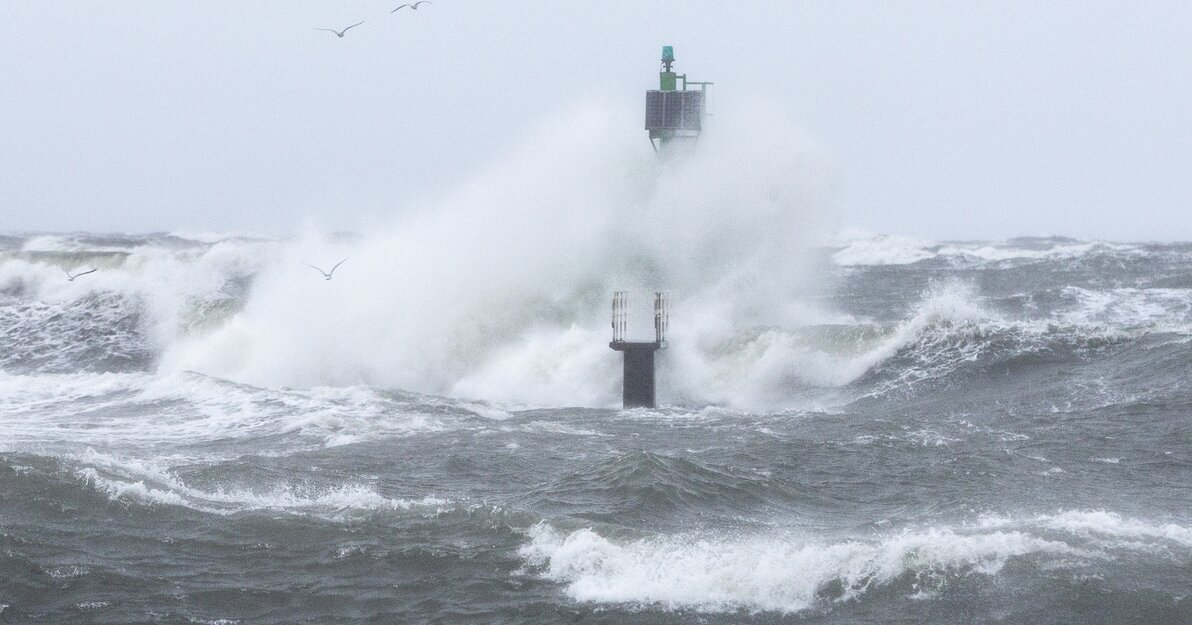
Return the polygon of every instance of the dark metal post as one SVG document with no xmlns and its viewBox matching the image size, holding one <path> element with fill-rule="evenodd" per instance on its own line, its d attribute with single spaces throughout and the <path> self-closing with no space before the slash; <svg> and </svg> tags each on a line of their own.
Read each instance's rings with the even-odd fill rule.
<svg viewBox="0 0 1192 625">
<path fill-rule="evenodd" d="M 655 380 L 655 353 L 659 348 L 658 343 L 622 343 L 618 346 L 614 345 L 613 348 L 623 352 L 624 363 L 623 378 L 623 407 L 628 408 L 640 407 L 651 408 L 656 407 L 655 398 L 656 387 Z"/>
<path fill-rule="evenodd" d="M 614 292 L 612 316 L 613 340 L 609 345 L 612 349 L 623 352 L 623 407 L 628 408 L 640 407 L 651 408 L 656 407 L 655 358 L 655 351 L 666 347 L 665 334 L 668 324 L 669 308 L 669 299 L 664 292 L 655 292 L 654 311 L 654 322 L 656 333 L 656 340 L 652 342 L 640 342 L 626 341 L 628 322 L 628 301 L 625 292 Z"/>
</svg>

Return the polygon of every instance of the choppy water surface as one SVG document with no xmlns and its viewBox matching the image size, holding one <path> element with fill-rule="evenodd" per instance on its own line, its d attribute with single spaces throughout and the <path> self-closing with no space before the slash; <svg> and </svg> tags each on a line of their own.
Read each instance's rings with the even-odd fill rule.
<svg viewBox="0 0 1192 625">
<path fill-rule="evenodd" d="M 437 320 L 416 319 L 418 292 L 373 280 L 389 270 L 367 240 L 331 240 L 326 256 L 353 256 L 330 283 L 300 264 L 317 250 L 300 241 L 26 235 L 0 237 L 0 622 L 19 623 L 679 623 L 1192 623 L 1192 247 L 1044 239 L 944 244 L 861 236 L 820 248 L 810 266 L 826 279 L 782 315 L 725 311 L 716 290 L 677 292 L 671 346 L 660 358 L 661 410 L 618 410 L 619 363 L 607 344 L 606 297 L 622 276 L 521 293 L 519 308 L 490 307 L 484 287 Z M 69 283 L 61 271 L 85 266 L 102 270 Z"/>
</svg>

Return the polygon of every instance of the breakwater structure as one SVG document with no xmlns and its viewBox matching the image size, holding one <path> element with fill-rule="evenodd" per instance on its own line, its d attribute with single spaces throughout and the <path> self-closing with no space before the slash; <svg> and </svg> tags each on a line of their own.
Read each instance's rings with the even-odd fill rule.
<svg viewBox="0 0 1192 625">
<path fill-rule="evenodd" d="M 653 305 L 654 341 L 630 340 L 630 299 L 626 291 L 618 291 L 613 294 L 612 307 L 613 340 L 609 344 L 612 349 L 623 353 L 623 407 L 628 408 L 642 407 L 651 408 L 656 407 L 655 352 L 666 347 L 666 336 L 669 319 L 669 295 L 665 292 L 655 292 Z"/>
<path fill-rule="evenodd" d="M 645 125 L 652 147 L 661 158 L 692 150 L 702 131 L 706 107 L 707 88 L 712 82 L 688 80 L 687 75 L 676 73 L 673 68 L 675 58 L 672 46 L 663 46 L 659 79 L 659 89 L 646 91 Z M 656 377 L 655 358 L 656 352 L 666 347 L 666 333 L 669 320 L 670 298 L 665 291 L 654 292 L 654 340 L 630 340 L 630 299 L 626 290 L 613 293 L 612 308 L 613 338 L 609 345 L 612 349 L 623 353 L 623 408 L 654 408 L 656 404 Z M 700 89 L 688 89 L 697 85 Z"/>
</svg>

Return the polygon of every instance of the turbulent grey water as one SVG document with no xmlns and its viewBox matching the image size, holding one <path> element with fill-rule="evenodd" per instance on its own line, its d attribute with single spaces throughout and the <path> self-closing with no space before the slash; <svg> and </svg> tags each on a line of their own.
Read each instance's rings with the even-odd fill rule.
<svg viewBox="0 0 1192 625">
<path fill-rule="evenodd" d="M 249 321 L 286 242 L 233 239 L 16 235 L 0 238 L 0 611 L 2 623 L 1191 623 L 1192 608 L 1192 244 L 1121 244 L 1052 239 L 942 244 L 863 236 L 821 250 L 821 267 L 831 278 L 813 305 L 833 313 L 825 322 L 745 327 L 697 352 L 683 351 L 681 325 L 701 312 L 678 300 L 672 348 L 659 357 L 663 409 L 614 410 L 617 355 L 602 344 L 583 352 L 557 348 L 580 375 L 542 374 L 543 380 L 589 379 L 592 387 L 573 389 L 597 407 L 536 408 L 463 392 L 441 380 L 466 379 L 489 360 L 538 372 L 536 344 L 567 345 L 573 328 L 464 349 L 434 382 L 387 384 L 362 349 L 341 357 L 331 341 L 318 347 L 335 371 L 315 379 L 233 358 L 247 339 L 215 341 Z M 670 391 L 706 369 L 708 393 Z M 88 265 L 102 270 L 68 284 L 60 270 Z M 502 397 L 538 396 L 528 387 L 507 389 Z M 316 340 L 293 332 L 275 345 Z M 607 309 L 600 291 L 594 321 Z M 604 321 L 589 322 L 604 340 Z"/>
</svg>

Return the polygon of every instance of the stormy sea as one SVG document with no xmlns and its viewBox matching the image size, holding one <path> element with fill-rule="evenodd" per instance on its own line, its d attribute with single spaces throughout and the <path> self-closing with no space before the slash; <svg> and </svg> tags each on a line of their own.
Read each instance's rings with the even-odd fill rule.
<svg viewBox="0 0 1192 625">
<path fill-rule="evenodd" d="M 279 239 L 207 235 L 20 234 L 0 237 L 0 623 L 1190 623 L 1192 614 L 1192 245 L 1029 238 L 992 242 L 937 242 L 850 233 L 810 248 L 801 261 L 810 279 L 791 296 L 728 298 L 725 293 L 761 293 L 749 258 L 722 255 L 665 278 L 677 285 L 668 346 L 658 358 L 659 409 L 620 409 L 620 355 L 609 349 L 608 297 L 631 276 L 658 279 L 662 263 L 641 253 L 604 281 L 580 244 L 541 255 L 570 257 L 565 269 L 527 259 L 483 269 L 484 248 L 434 266 L 401 266 L 418 248 L 398 235 L 346 234 Z M 349 257 L 330 281 L 303 265 L 334 262 Z M 434 242 L 433 227 L 422 226 L 418 240 Z"/>
</svg>

